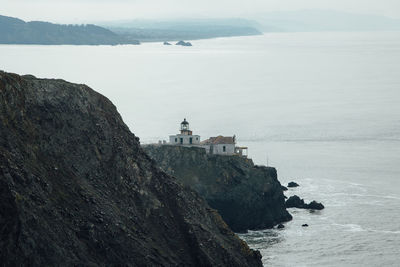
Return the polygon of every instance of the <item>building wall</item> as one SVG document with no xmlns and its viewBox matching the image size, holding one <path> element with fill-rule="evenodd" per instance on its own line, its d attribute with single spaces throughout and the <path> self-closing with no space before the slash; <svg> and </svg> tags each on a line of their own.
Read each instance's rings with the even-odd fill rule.
<svg viewBox="0 0 400 267">
<path fill-rule="evenodd" d="M 176 135 L 171 135 L 169 141 L 170 144 L 181 145 L 194 145 L 192 144 L 199 145 L 200 143 L 200 136 L 198 135 L 185 135 L 180 134 Z M 192 138 L 192 143 L 190 143 L 190 138 Z M 182 142 L 181 144 L 181 140 L 182 138 Z"/>
<path fill-rule="evenodd" d="M 213 145 L 202 145 L 206 150 L 207 153 L 211 155 L 211 149 L 213 154 L 224 155 L 234 155 L 235 149 L 235 144 L 215 144 Z M 212 149 L 211 148 L 211 146 L 212 146 Z M 225 151 L 224 149 L 225 146 Z"/>
</svg>

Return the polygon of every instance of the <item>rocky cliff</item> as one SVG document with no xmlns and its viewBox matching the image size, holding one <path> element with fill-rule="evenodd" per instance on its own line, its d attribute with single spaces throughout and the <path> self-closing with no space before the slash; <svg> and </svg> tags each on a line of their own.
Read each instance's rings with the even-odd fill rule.
<svg viewBox="0 0 400 267">
<path fill-rule="evenodd" d="M 276 168 L 253 165 L 252 160 L 237 156 L 208 156 L 203 148 L 162 145 L 145 145 L 144 149 L 159 165 L 163 170 L 174 176 L 184 184 L 190 186 L 206 199 L 209 205 L 217 210 L 232 230 L 239 232 L 251 229 L 257 229 L 270 228 L 281 222 L 291 220 L 291 216 L 286 210 L 284 197 L 281 185 L 277 178 Z"/>
<path fill-rule="evenodd" d="M 154 163 L 141 149 L 138 140 L 123 122 L 114 105 L 106 98 L 84 85 L 73 84 L 60 80 L 48 80 L 0 72 L 0 262 L 6 266 L 261 266 L 260 253 L 253 251 L 229 229 L 215 210 L 209 208 L 203 199 L 194 191 L 183 187 L 174 179 L 157 168 Z"/>
</svg>

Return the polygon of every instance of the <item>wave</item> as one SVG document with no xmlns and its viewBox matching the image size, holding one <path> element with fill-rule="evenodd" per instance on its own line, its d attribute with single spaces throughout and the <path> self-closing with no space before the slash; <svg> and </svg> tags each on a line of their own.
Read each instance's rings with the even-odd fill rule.
<svg viewBox="0 0 400 267">
<path fill-rule="evenodd" d="M 400 234 L 400 230 L 393 230 L 395 231 L 390 230 L 386 230 L 370 229 L 363 228 L 361 225 L 355 224 L 341 224 L 333 223 L 332 225 L 338 226 L 342 227 L 347 228 L 348 231 L 353 232 L 371 232 L 389 234 Z"/>
<path fill-rule="evenodd" d="M 389 195 L 390 196 L 380 195 L 366 194 L 348 193 L 332 193 L 331 196 L 347 196 L 360 197 L 377 198 L 387 199 L 396 200 L 400 200 L 400 198 L 399 196 L 395 196 Z"/>
<path fill-rule="evenodd" d="M 359 225 L 357 224 L 341 224 L 333 223 L 332 225 L 348 228 L 347 229 L 352 232 L 356 232 L 367 231 Z"/>
<path fill-rule="evenodd" d="M 292 138 L 270 137 L 259 137 L 241 138 L 240 141 L 243 142 L 299 142 L 400 142 L 400 137 L 384 137 L 378 136 L 380 137 L 326 137 L 304 138 Z"/>
</svg>

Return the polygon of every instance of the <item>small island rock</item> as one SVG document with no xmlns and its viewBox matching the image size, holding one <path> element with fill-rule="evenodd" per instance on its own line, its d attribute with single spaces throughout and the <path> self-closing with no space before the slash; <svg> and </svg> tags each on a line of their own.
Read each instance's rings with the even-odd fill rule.
<svg viewBox="0 0 400 267">
<path fill-rule="evenodd" d="M 277 227 L 277 229 L 282 229 L 286 227 L 282 224 L 279 224 Z"/>
<path fill-rule="evenodd" d="M 187 42 L 180 40 L 182 41 L 177 42 L 176 45 L 187 46 L 191 46 L 193 45 L 189 42 Z"/>
<path fill-rule="evenodd" d="M 297 187 L 300 185 L 295 182 L 289 182 L 287 187 Z"/>
<path fill-rule="evenodd" d="M 324 205 L 322 203 L 316 202 L 315 200 L 311 202 L 308 205 L 308 207 L 309 209 L 320 210 L 324 209 Z"/>
<path fill-rule="evenodd" d="M 298 208 L 307 209 L 320 210 L 324 209 L 324 207 L 322 203 L 317 202 L 314 200 L 308 204 L 304 202 L 305 201 L 296 195 L 293 196 L 289 197 L 290 198 L 286 200 L 286 207 L 289 208 Z"/>
<path fill-rule="evenodd" d="M 172 44 L 166 41 L 162 44 L 165 45 L 170 45 Z"/>
</svg>

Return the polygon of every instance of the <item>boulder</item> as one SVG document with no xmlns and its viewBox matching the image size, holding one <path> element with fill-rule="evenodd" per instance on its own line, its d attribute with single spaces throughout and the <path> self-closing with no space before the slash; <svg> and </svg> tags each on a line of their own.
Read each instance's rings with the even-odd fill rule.
<svg viewBox="0 0 400 267">
<path fill-rule="evenodd" d="M 302 227 L 308 227 L 310 225 L 306 224 L 302 224 Z"/>
<path fill-rule="evenodd" d="M 286 227 L 282 224 L 279 224 L 277 227 L 277 229 L 282 229 Z"/>
<path fill-rule="evenodd" d="M 287 191 L 289 189 L 287 187 L 283 186 L 281 186 L 281 187 L 283 191 Z"/>
<path fill-rule="evenodd" d="M 292 196 L 290 196 L 286 201 L 286 207 L 289 208 L 306 208 L 306 205 L 303 199 L 302 199 L 296 195 Z"/>
<path fill-rule="evenodd" d="M 293 182 L 289 182 L 287 186 L 287 187 L 294 188 L 292 187 L 297 187 L 300 185 L 298 184 L 297 183 L 292 181 Z"/>
<path fill-rule="evenodd" d="M 172 44 L 166 41 L 162 44 L 165 45 L 170 45 Z"/>
<path fill-rule="evenodd" d="M 307 208 L 309 209 L 320 210 L 324 209 L 324 205 L 321 203 L 317 202 L 314 200 L 308 204 Z"/>
<path fill-rule="evenodd" d="M 286 207 L 289 208 L 298 208 L 307 209 L 320 210 L 324 209 L 324 208 L 323 204 L 315 201 L 315 200 L 311 202 L 308 204 L 305 203 L 303 199 L 302 199 L 296 195 L 290 197 L 286 201 Z"/>
</svg>

